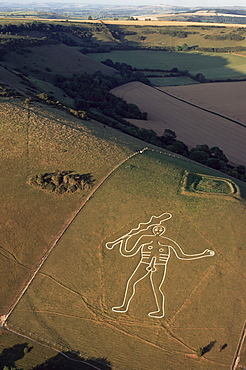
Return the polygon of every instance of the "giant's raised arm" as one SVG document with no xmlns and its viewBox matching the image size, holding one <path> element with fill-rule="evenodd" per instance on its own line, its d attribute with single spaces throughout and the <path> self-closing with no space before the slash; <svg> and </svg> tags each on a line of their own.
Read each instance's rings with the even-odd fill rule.
<svg viewBox="0 0 246 370">
<path fill-rule="evenodd" d="M 192 260 L 201 258 L 214 256 L 215 252 L 211 250 L 207 249 L 202 252 L 203 253 L 193 254 L 186 254 L 179 245 L 179 244 L 172 240 L 172 239 L 165 237 L 162 238 L 165 239 L 165 243 L 173 250 L 175 254 L 178 259 L 187 260 Z"/>
<path fill-rule="evenodd" d="M 158 216 L 152 216 L 148 222 L 144 223 L 139 223 L 137 228 L 132 229 L 126 234 L 117 239 L 112 242 L 107 242 L 105 247 L 112 250 L 115 246 L 119 246 L 120 252 L 123 256 L 129 257 L 134 256 L 139 250 L 141 245 L 140 242 L 141 237 L 144 236 L 150 235 L 153 233 L 149 231 L 155 226 L 161 225 L 165 221 L 171 218 L 173 216 L 169 213 L 165 212 Z"/>
<path fill-rule="evenodd" d="M 113 249 L 114 247 L 118 245 L 121 255 L 125 257 L 131 257 L 137 254 L 139 250 L 141 247 L 141 240 L 143 236 L 144 235 L 137 236 L 137 238 L 136 239 L 136 235 L 130 235 L 117 239 L 116 241 L 112 242 L 106 243 L 106 247 L 109 249 Z"/>
</svg>

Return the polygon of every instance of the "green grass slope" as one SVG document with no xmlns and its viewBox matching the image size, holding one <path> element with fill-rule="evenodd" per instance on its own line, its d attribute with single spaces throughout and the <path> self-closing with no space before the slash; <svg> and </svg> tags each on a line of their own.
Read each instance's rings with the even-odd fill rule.
<svg viewBox="0 0 246 370">
<path fill-rule="evenodd" d="M 225 53 L 212 53 L 191 51 L 187 52 L 174 52 L 170 53 L 162 51 L 136 50 L 130 51 L 113 51 L 109 53 L 105 53 L 91 54 L 91 57 L 101 61 L 105 60 L 108 58 L 112 59 L 114 62 L 127 63 L 137 68 L 142 69 L 146 68 L 153 69 L 170 70 L 175 67 L 181 70 L 188 70 L 191 74 L 195 75 L 198 73 L 202 73 L 207 79 L 216 80 L 230 78 L 234 78 L 245 77 L 246 73 L 246 68 L 245 57 L 241 55 L 236 55 Z"/>
<path fill-rule="evenodd" d="M 243 245 L 245 238 L 245 184 L 238 184 L 243 198 L 211 193 L 188 193 L 181 190 L 185 171 L 218 177 L 219 173 L 153 147 L 141 153 L 144 143 L 95 122 L 83 122 L 52 109 L 32 105 L 29 119 L 27 110 L 17 102 L 10 103 L 1 101 L 1 114 L 3 137 L 1 157 L 4 171 L 1 180 L 2 227 L 3 234 L 1 242 L 1 269 L 4 279 L 1 285 L 2 314 L 8 313 L 21 289 L 44 254 L 51 246 L 55 247 L 8 318 L 6 323 L 8 328 L 58 350 L 67 351 L 79 351 L 83 357 L 105 358 L 117 369 L 209 369 L 216 370 L 231 366 L 245 318 L 245 282 L 244 269 L 246 257 Z M 127 259 L 121 255 L 117 246 L 113 250 L 106 249 L 106 244 L 125 234 L 154 215 L 158 216 L 164 212 L 172 213 L 172 219 L 165 221 L 166 237 L 176 240 L 187 254 L 199 253 L 211 248 L 216 253 L 213 257 L 187 261 L 178 260 L 172 252 L 169 263 L 164 284 L 165 304 L 165 316 L 159 319 L 149 317 L 148 312 L 155 309 L 155 301 L 148 277 L 139 282 L 127 313 L 112 312 L 112 307 L 122 304 L 126 283 L 139 261 L 139 254 Z M 92 173 L 96 185 L 86 193 L 78 192 L 58 196 L 30 187 L 26 182 L 28 175 L 52 171 L 56 168 L 84 173 Z M 195 353 L 198 346 L 204 348 L 204 355 L 199 359 Z M 28 369 L 31 365 L 23 360 L 22 367 Z"/>
<path fill-rule="evenodd" d="M 38 106 L 31 106 L 29 112 L 18 100 L 11 104 L 1 100 L 1 164 L 4 175 L 1 179 L 1 198 L 2 210 L 1 221 L 4 232 L 1 238 L 1 264 L 5 283 L 1 285 L 1 304 L 0 313 L 5 314 L 14 298 L 19 291 L 34 267 L 43 255 L 47 251 L 59 232 L 72 214 L 82 204 L 87 193 L 75 193 L 68 197 L 52 196 L 48 193 L 37 190 L 27 184 L 28 177 L 39 173 L 52 172 L 57 169 L 64 170 L 72 170 L 80 174 L 91 173 L 97 184 L 112 168 L 116 160 L 121 161 L 137 148 L 141 148 L 143 144 L 136 144 L 132 139 L 126 147 L 122 135 L 114 131 L 109 131 L 101 125 L 93 122 L 84 123 L 82 127 L 80 121 L 52 108 L 43 109 Z M 94 156 L 97 151 L 99 156 Z"/>
</svg>

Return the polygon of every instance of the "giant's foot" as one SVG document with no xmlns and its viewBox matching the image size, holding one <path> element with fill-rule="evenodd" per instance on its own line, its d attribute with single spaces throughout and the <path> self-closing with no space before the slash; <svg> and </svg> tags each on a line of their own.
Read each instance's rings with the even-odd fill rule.
<svg viewBox="0 0 246 370">
<path fill-rule="evenodd" d="M 158 310 L 160 311 L 156 311 L 150 312 L 149 311 L 148 316 L 155 318 L 160 318 L 164 317 L 165 314 L 164 314 L 163 310 Z"/>
<path fill-rule="evenodd" d="M 123 306 L 116 307 L 112 307 L 112 311 L 122 313 L 127 312 L 128 308 L 126 306 L 122 305 Z"/>
</svg>

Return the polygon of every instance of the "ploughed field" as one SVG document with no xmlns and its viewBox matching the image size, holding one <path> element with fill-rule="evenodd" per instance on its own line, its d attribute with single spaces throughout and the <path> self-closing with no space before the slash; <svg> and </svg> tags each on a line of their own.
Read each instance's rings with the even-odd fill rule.
<svg viewBox="0 0 246 370">
<path fill-rule="evenodd" d="M 201 144 L 206 144 L 210 147 L 217 146 L 222 149 L 230 162 L 237 165 L 242 164 L 246 165 L 246 143 L 245 134 L 246 130 L 245 119 L 245 88 L 245 82 L 229 83 L 224 86 L 224 84 L 209 84 L 168 88 L 157 89 L 138 82 L 131 82 L 111 90 L 111 92 L 131 103 L 138 105 L 140 109 L 145 111 L 149 114 L 147 121 L 135 120 L 128 120 L 138 126 L 154 130 L 158 135 L 162 135 L 165 129 L 170 129 L 176 132 L 178 141 L 180 140 L 190 147 L 194 147 Z M 167 92 L 175 96 L 197 105 L 195 106 L 186 103 L 164 93 Z M 212 111 L 220 113 L 223 117 L 213 114 Z M 238 123 L 232 122 L 230 118 L 238 121 Z M 211 112 L 199 108 L 211 109 Z M 221 100 L 223 100 L 222 109 L 220 106 Z M 227 94 L 230 88 L 231 94 Z M 226 109 L 223 113 L 223 105 Z"/>
<path fill-rule="evenodd" d="M 246 94 L 246 81 L 240 81 L 236 82 L 224 82 L 208 84 L 201 84 L 189 86 L 178 86 L 159 88 L 161 90 L 179 98 L 203 108 L 210 110 L 237 121 L 245 125 L 246 125 L 246 110 L 245 106 Z"/>
</svg>

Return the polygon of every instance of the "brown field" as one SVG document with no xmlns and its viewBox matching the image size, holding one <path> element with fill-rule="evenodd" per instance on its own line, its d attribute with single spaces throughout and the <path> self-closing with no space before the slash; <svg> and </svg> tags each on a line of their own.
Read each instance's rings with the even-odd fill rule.
<svg viewBox="0 0 246 370">
<path fill-rule="evenodd" d="M 201 22 L 197 22 L 175 21 L 152 21 L 122 20 L 104 20 L 103 22 L 106 24 L 128 25 L 149 26 L 201 26 Z M 207 22 L 202 22 L 202 26 L 217 26 L 230 27 L 234 27 L 238 28 L 238 24 L 213 23 Z M 85 23 L 83 22 L 94 23 L 101 23 L 101 21 L 95 20 L 83 20 L 73 19 L 75 20 L 70 19 L 69 22 L 80 22 Z M 44 19 L 42 20 L 51 21 L 64 21 L 64 19 Z M 245 28 L 246 28 L 246 24 L 240 24 L 240 27 Z M 34 18 L 37 19 L 39 18 Z"/>
<path fill-rule="evenodd" d="M 183 99 L 191 103 L 220 114 L 240 122 L 246 125 L 245 105 L 246 95 L 246 81 L 242 81 L 238 82 L 230 82 L 207 84 L 201 84 L 186 86 L 159 87 L 159 89 L 179 98 Z"/>
<path fill-rule="evenodd" d="M 140 109 L 148 113 L 148 121 L 134 120 L 129 120 L 140 127 L 154 130 L 158 135 L 162 135 L 165 129 L 171 129 L 175 131 L 177 135 L 177 139 L 183 141 L 190 147 L 194 147 L 199 144 L 206 144 L 210 147 L 217 146 L 223 150 L 230 162 L 237 165 L 246 163 L 245 127 L 233 122 L 226 118 L 220 117 L 167 95 L 159 90 L 138 82 L 134 82 L 112 89 L 112 93 L 123 98 L 128 102 L 138 105 Z M 237 99 L 237 95 L 232 97 L 228 96 L 227 102 L 223 103 L 224 108 L 228 105 L 229 116 L 227 110 L 223 113 L 229 117 L 234 115 L 233 111 L 237 112 L 236 118 L 244 124 L 246 119 L 243 117 L 244 103 L 245 99 Z M 220 96 L 217 104 L 215 93 L 214 98 L 210 100 L 218 108 L 221 100 Z M 211 90 L 212 90 L 215 84 L 200 86 Z M 210 98 L 205 96 L 209 95 L 208 89 L 206 93 L 204 92 L 204 99 L 209 101 Z M 190 86 L 190 100 L 191 98 L 191 90 L 201 87 L 199 86 Z M 202 91 L 199 99 L 196 96 L 196 89 L 193 95 L 198 101 L 202 98 Z M 231 105 L 231 101 L 236 102 L 236 108 Z M 236 87 L 241 85 L 233 84 L 235 91 L 237 91 Z M 172 91 L 170 87 L 164 91 Z"/>
</svg>

